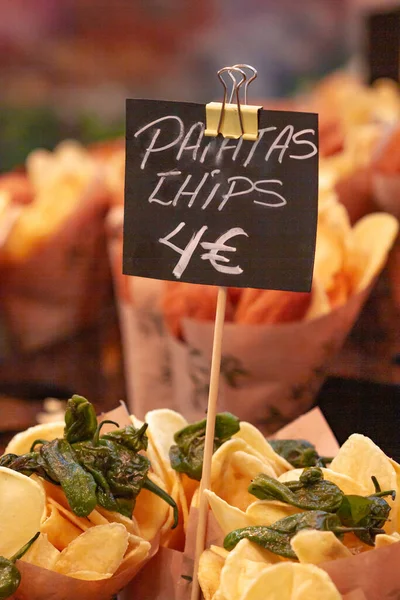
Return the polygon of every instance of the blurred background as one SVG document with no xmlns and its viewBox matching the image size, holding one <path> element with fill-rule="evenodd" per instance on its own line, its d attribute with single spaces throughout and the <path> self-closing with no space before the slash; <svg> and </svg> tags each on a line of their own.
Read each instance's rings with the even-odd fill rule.
<svg viewBox="0 0 400 600">
<path fill-rule="evenodd" d="M 260 98 L 274 98 L 303 93 L 325 74 L 344 66 L 361 71 L 364 46 L 364 14 L 375 7 L 393 6 L 399 3 L 382 0 L 234 0 L 204 0 L 193 2 L 185 0 L 0 0 L 0 170 L 4 171 L 23 161 L 30 150 L 38 146 L 51 148 L 62 138 L 73 137 L 85 142 L 105 139 L 123 133 L 125 97 L 142 97 L 205 102 L 219 98 L 221 91 L 215 73 L 220 67 L 240 61 L 255 65 L 260 74 L 251 92 Z"/>
<path fill-rule="evenodd" d="M 164 327 L 163 316 L 135 315 L 136 340 L 129 339 L 122 309 L 137 309 L 121 271 L 121 213 L 123 204 L 125 99 L 129 98 L 153 98 L 204 103 L 220 99 L 222 90 L 216 73 L 219 68 L 239 62 L 254 65 L 260 74 L 251 89 L 251 98 L 268 108 L 279 106 L 320 112 L 321 174 L 321 202 L 334 223 L 338 214 L 344 227 L 340 239 L 327 241 L 326 259 L 334 263 L 335 287 L 326 290 L 326 304 L 333 317 L 346 323 L 344 345 L 329 340 L 327 356 L 313 367 L 313 375 L 298 383 L 293 394 L 304 394 L 309 406 L 326 377 L 337 377 L 327 381 L 324 397 L 337 416 L 335 398 L 339 394 L 359 424 L 366 399 L 382 412 L 382 422 L 390 420 L 375 399 L 380 392 L 390 410 L 399 399 L 400 365 L 400 240 L 363 309 L 361 296 L 352 318 L 337 317 L 342 307 L 345 312 L 360 289 L 350 285 L 343 248 L 352 234 L 351 227 L 367 214 L 380 209 L 400 217 L 400 94 L 397 84 L 371 89 L 368 84 L 367 18 L 371 11 L 400 9 L 400 1 L 389 0 L 0 0 L 0 447 L 11 434 L 46 417 L 43 402 L 46 397 L 67 398 L 72 392 L 87 395 L 99 409 L 111 409 L 120 398 L 132 397 L 129 380 L 134 379 L 131 359 L 140 375 L 146 375 L 150 387 L 142 390 L 143 397 L 165 401 L 155 390 L 155 377 L 147 368 L 154 360 L 154 349 L 149 343 L 149 332 Z M 376 259 L 371 279 L 385 264 L 392 240 Z M 390 40 L 400 29 L 398 25 L 382 33 L 383 56 Z M 172 377 L 162 354 L 159 372 L 160 385 Z M 388 131 L 395 132 L 381 161 L 375 160 Z M 78 140 L 51 153 L 36 152 L 39 147 L 52 150 L 65 139 Z M 269 417 L 278 427 L 283 421 L 275 406 Z M 354 381 L 362 383 L 357 411 Z M 385 176 L 380 189 L 375 187 L 375 174 Z M 57 413 L 60 405 L 49 402 L 46 409 Z M 377 434 L 388 440 L 384 426 Z M 116 241 L 116 254 L 110 253 L 110 246 Z M 362 428 L 347 419 L 347 426 Z M 370 249 L 367 242 L 360 253 Z M 203 371 L 207 376 L 207 358 Z"/>
</svg>

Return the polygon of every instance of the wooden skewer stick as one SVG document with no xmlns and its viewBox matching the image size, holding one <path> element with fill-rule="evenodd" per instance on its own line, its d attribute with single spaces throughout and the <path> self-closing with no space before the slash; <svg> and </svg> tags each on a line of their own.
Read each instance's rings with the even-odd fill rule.
<svg viewBox="0 0 400 600">
<path fill-rule="evenodd" d="M 200 486 L 200 498 L 195 553 L 194 569 L 191 596 L 191 600 L 199 600 L 200 589 L 198 578 L 198 570 L 200 557 L 204 549 L 206 539 L 208 508 L 208 500 L 204 491 L 210 488 L 211 478 L 211 466 L 214 442 L 215 424 L 217 410 L 217 406 L 221 359 L 221 352 L 223 329 L 225 317 L 227 294 L 226 288 L 220 287 L 218 292 L 214 333 L 210 379 L 205 440 L 202 475 Z"/>
</svg>

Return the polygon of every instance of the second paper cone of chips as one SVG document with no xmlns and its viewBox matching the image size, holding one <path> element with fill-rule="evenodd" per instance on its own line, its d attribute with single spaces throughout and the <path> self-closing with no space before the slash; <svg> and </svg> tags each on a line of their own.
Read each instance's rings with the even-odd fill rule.
<svg viewBox="0 0 400 600">
<path fill-rule="evenodd" d="M 377 276 L 384 264 L 398 227 L 394 217 L 380 213 L 365 217 L 352 228 L 345 210 L 328 190 L 321 200 L 313 289 L 309 300 L 302 294 L 257 290 L 229 290 L 223 338 L 219 400 L 219 411 L 228 410 L 271 433 L 310 408 L 327 373 L 328 364 L 338 351 L 355 322 Z M 217 288 L 159 281 L 122 275 L 121 211 L 117 208 L 110 220 L 111 256 L 120 315 L 128 393 L 131 410 L 141 419 L 148 410 L 161 407 L 175 408 L 190 421 L 203 419 L 207 405 Z"/>
</svg>

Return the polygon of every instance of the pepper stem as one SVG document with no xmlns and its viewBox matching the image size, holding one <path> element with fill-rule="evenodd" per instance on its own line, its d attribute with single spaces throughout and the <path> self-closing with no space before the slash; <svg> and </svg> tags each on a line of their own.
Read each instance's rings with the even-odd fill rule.
<svg viewBox="0 0 400 600">
<path fill-rule="evenodd" d="M 384 533 L 384 530 L 379 528 L 363 527 L 339 527 L 328 530 L 334 533 L 344 534 L 345 533 L 360 532 L 364 532 L 368 531 L 372 533 Z"/>
<path fill-rule="evenodd" d="M 14 563 L 18 560 L 23 557 L 23 556 L 29 549 L 39 536 L 41 532 L 38 532 L 12 557 L 10 558 L 10 562 Z"/>
<path fill-rule="evenodd" d="M 376 476 L 372 475 L 371 478 L 375 488 L 375 492 L 377 493 L 381 492 L 381 488 L 377 479 Z"/>
<path fill-rule="evenodd" d="M 49 443 L 49 440 L 40 439 L 36 439 L 32 444 L 30 448 L 30 452 L 33 452 L 36 445 L 40 444 L 43 445 Z"/>
<path fill-rule="evenodd" d="M 112 424 L 118 427 L 119 427 L 119 424 L 114 421 L 110 420 L 105 420 L 101 422 L 100 422 L 97 427 L 95 433 L 93 437 L 92 442 L 94 446 L 97 446 L 99 441 L 100 432 L 104 424 Z"/>
<path fill-rule="evenodd" d="M 178 507 L 176 503 L 170 495 L 152 481 L 147 477 L 143 486 L 143 488 L 153 493 L 158 496 L 162 499 L 173 508 L 174 523 L 171 529 L 173 529 L 177 527 L 179 519 L 179 512 Z"/>
<path fill-rule="evenodd" d="M 391 496 L 394 501 L 396 497 L 396 491 L 394 490 L 388 490 L 386 491 L 380 491 L 373 494 L 374 497 L 378 497 Z"/>
<path fill-rule="evenodd" d="M 332 462 L 334 457 L 330 457 L 320 456 L 319 458 L 323 463 L 325 467 L 326 465 Z"/>
</svg>

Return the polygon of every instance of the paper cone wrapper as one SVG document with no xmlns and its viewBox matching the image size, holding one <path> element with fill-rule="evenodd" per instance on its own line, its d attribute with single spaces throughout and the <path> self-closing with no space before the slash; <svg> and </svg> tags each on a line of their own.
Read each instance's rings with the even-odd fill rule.
<svg viewBox="0 0 400 600">
<path fill-rule="evenodd" d="M 400 219 L 400 175 L 388 175 L 376 174 L 374 177 L 374 190 L 376 202 L 381 209 Z M 391 284 L 393 298 L 396 306 L 400 310 L 400 235 L 399 235 L 391 252 L 388 259 L 388 271 Z"/>
<path fill-rule="evenodd" d="M 96 322 L 107 305 L 111 303 L 111 279 L 107 255 L 104 221 L 106 212 L 106 199 L 101 188 L 95 184 L 88 189 L 75 212 L 48 238 L 26 258 L 1 268 L 1 288 L 0 305 L 7 334 L 15 350 L 26 351 L 42 347 L 69 336 L 81 329 Z"/>
<path fill-rule="evenodd" d="M 376 173 L 373 178 L 373 185 L 375 200 L 380 209 L 389 213 L 400 219 L 400 175 L 387 175 Z"/>
<path fill-rule="evenodd" d="M 356 223 L 360 218 L 373 211 L 374 207 L 373 200 L 373 186 L 370 166 L 360 168 L 338 181 L 335 188 L 339 201 L 346 207 L 351 223 Z"/>
<path fill-rule="evenodd" d="M 121 213 L 120 209 L 114 209 L 108 219 L 108 245 L 118 309 L 123 350 L 125 376 L 129 408 L 141 420 L 149 410 L 160 408 L 175 408 L 172 383 L 169 351 L 167 343 L 167 336 L 160 306 L 164 282 L 157 280 L 133 277 L 122 276 L 122 260 Z"/>
<path fill-rule="evenodd" d="M 234 412 L 240 419 L 254 423 L 266 432 L 272 432 L 308 410 L 325 378 L 329 363 L 341 347 L 356 319 L 369 292 L 369 288 L 349 299 L 345 305 L 320 318 L 285 324 L 253 326 L 229 323 L 224 325 L 218 410 Z M 174 397 L 177 409 L 190 421 L 204 418 L 207 405 L 214 324 L 187 319 L 183 321 L 184 344 L 169 335 L 168 340 L 173 377 Z"/>
<path fill-rule="evenodd" d="M 127 565 L 124 570 L 107 579 L 96 581 L 85 581 L 76 579 L 37 567 L 22 561 L 17 561 L 17 565 L 22 577 L 21 583 L 17 591 L 11 598 L 15 600 L 109 600 L 123 589 L 155 554 L 157 550 L 156 545 L 152 550 L 146 561 L 138 565 L 131 566 Z"/>
<path fill-rule="evenodd" d="M 218 409 L 231 411 L 242 419 L 255 423 L 266 432 L 272 432 L 310 408 L 320 387 L 324 381 L 329 363 L 339 349 L 355 321 L 370 291 L 370 287 L 351 298 L 345 305 L 318 319 L 271 326 L 250 326 L 228 323 L 224 325 Z M 125 375 L 130 409 L 141 419 L 147 411 L 158 408 L 171 408 L 180 412 L 190 421 L 204 418 L 207 406 L 214 327 L 214 323 L 187 319 L 182 322 L 185 344 L 171 336 L 165 326 L 160 306 L 165 282 L 122 275 L 122 261 L 121 212 L 118 208 L 109 219 L 109 250 L 118 305 L 125 366 Z"/>
<path fill-rule="evenodd" d="M 328 573 L 341 594 L 344 600 L 392 600 L 400 598 L 400 571 L 398 567 L 400 559 L 400 543 L 377 550 L 372 550 L 351 558 L 333 561 L 319 565 Z M 167 549 L 161 549 L 157 555 L 127 587 L 121 596 L 122 600 L 190 600 L 191 583 L 183 579 L 182 575 L 193 575 L 195 541 L 198 513 L 193 507 L 190 512 L 185 550 L 183 553 Z M 275 437 L 284 438 L 305 438 L 314 443 L 320 453 L 326 452 L 330 455 L 336 454 L 339 447 L 335 438 L 320 410 L 315 408 L 278 432 Z M 209 513 L 206 548 L 212 544 L 222 545 L 223 535 L 211 513 Z"/>
</svg>

